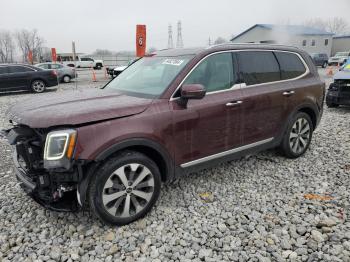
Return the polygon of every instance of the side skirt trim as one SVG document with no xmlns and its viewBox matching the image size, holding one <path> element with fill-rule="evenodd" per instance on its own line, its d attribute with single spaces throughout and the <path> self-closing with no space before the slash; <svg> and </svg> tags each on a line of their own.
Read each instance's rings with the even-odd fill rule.
<svg viewBox="0 0 350 262">
<path fill-rule="evenodd" d="M 228 155 L 242 151 L 248 149 L 255 147 L 271 142 L 274 138 L 274 137 L 266 139 L 236 148 L 222 152 L 212 155 L 202 158 L 191 161 L 180 165 L 183 168 L 185 168 L 202 163 L 208 161 Z"/>
</svg>

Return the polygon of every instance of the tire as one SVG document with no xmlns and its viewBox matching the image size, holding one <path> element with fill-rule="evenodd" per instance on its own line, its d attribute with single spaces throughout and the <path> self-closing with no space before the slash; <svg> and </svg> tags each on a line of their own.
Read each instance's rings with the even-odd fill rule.
<svg viewBox="0 0 350 262">
<path fill-rule="evenodd" d="M 324 62 L 322 66 L 322 68 L 326 68 L 328 64 L 327 62 Z"/>
<path fill-rule="evenodd" d="M 313 125 L 311 119 L 309 115 L 303 112 L 297 112 L 292 118 L 288 125 L 288 127 L 284 135 L 282 142 L 280 146 L 281 152 L 288 158 L 293 158 L 291 159 L 297 158 L 301 156 L 305 153 L 309 146 L 312 139 Z"/>
<path fill-rule="evenodd" d="M 335 108 L 339 107 L 339 104 L 337 104 L 330 102 L 326 101 L 326 104 L 328 108 Z"/>
<path fill-rule="evenodd" d="M 109 224 L 122 226 L 132 222 L 146 215 L 154 205 L 159 197 L 161 185 L 161 176 L 158 167 L 153 161 L 143 154 L 133 151 L 124 151 L 112 157 L 103 164 L 96 172 L 92 179 L 88 188 L 88 199 L 90 208 L 93 214 L 103 222 Z"/>
<path fill-rule="evenodd" d="M 99 63 L 97 64 L 96 65 L 95 69 L 100 70 L 101 70 L 102 66 L 103 65 Z"/>
<path fill-rule="evenodd" d="M 62 82 L 67 83 L 69 83 L 71 81 L 71 77 L 68 75 L 64 75 L 62 79 Z"/>
<path fill-rule="evenodd" d="M 34 79 L 31 83 L 31 90 L 35 93 L 43 93 L 46 89 L 46 85 L 44 81 L 39 79 L 35 80 Z"/>
</svg>

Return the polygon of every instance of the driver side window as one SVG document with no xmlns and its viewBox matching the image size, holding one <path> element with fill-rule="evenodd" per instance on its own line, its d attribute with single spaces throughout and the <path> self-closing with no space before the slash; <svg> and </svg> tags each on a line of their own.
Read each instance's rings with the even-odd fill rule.
<svg viewBox="0 0 350 262">
<path fill-rule="evenodd" d="M 225 53 L 215 54 L 204 59 L 191 73 L 186 79 L 183 84 L 200 84 L 205 87 L 207 92 L 212 92 L 224 90 L 229 89 L 233 86 L 236 81 L 234 78 L 233 67 L 232 54 L 229 52 Z"/>
</svg>

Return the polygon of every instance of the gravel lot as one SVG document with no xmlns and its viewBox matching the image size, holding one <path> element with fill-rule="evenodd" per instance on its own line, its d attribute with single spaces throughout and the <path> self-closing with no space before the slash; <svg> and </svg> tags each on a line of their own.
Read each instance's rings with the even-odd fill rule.
<svg viewBox="0 0 350 262">
<path fill-rule="evenodd" d="M 304 156 L 296 160 L 285 159 L 272 150 L 221 165 L 183 178 L 170 185 L 163 187 L 160 198 L 154 209 L 143 219 L 123 227 L 107 227 L 91 217 L 88 212 L 70 213 L 59 213 L 46 210 L 37 204 L 22 192 L 15 178 L 11 157 L 11 148 L 4 140 L 0 138 L 0 261 L 141 261 L 193 261 L 350 261 L 350 190 L 350 108 L 341 107 L 337 109 L 325 109 L 322 121 L 314 136 L 310 149 Z M 35 95 L 28 93 L 0 95 L 0 129 L 7 125 L 4 114 L 9 105 Z M 60 85 L 58 92 L 73 88 L 74 84 Z M 92 86 L 87 78 L 79 83 L 80 88 Z M 97 86 L 102 85 L 107 80 L 102 80 L 92 85 Z M 100 80 L 104 76 L 100 73 Z"/>
</svg>

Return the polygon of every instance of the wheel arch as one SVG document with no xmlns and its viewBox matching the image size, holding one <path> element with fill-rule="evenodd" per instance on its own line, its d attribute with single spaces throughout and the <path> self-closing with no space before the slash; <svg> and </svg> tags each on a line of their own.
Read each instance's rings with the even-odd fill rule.
<svg viewBox="0 0 350 262">
<path fill-rule="evenodd" d="M 81 204 L 84 205 L 86 198 L 87 189 L 89 185 L 91 178 L 94 174 L 96 170 L 100 167 L 102 163 L 111 157 L 119 152 L 126 150 L 130 150 L 142 153 L 154 161 L 160 170 L 162 182 L 169 182 L 173 179 L 175 174 L 173 161 L 169 153 L 160 145 L 158 143 L 148 139 L 138 138 L 132 139 L 117 143 L 109 147 L 103 151 L 98 154 L 93 162 L 87 165 L 87 170 L 85 170 L 85 174 L 83 179 L 79 182 L 78 188 L 79 196 Z"/>
<path fill-rule="evenodd" d="M 30 81 L 29 85 L 30 89 L 32 87 L 32 83 L 37 80 L 40 80 L 44 82 L 45 86 L 49 85 L 48 84 L 48 83 L 44 78 L 40 77 L 33 77 Z"/>
</svg>

